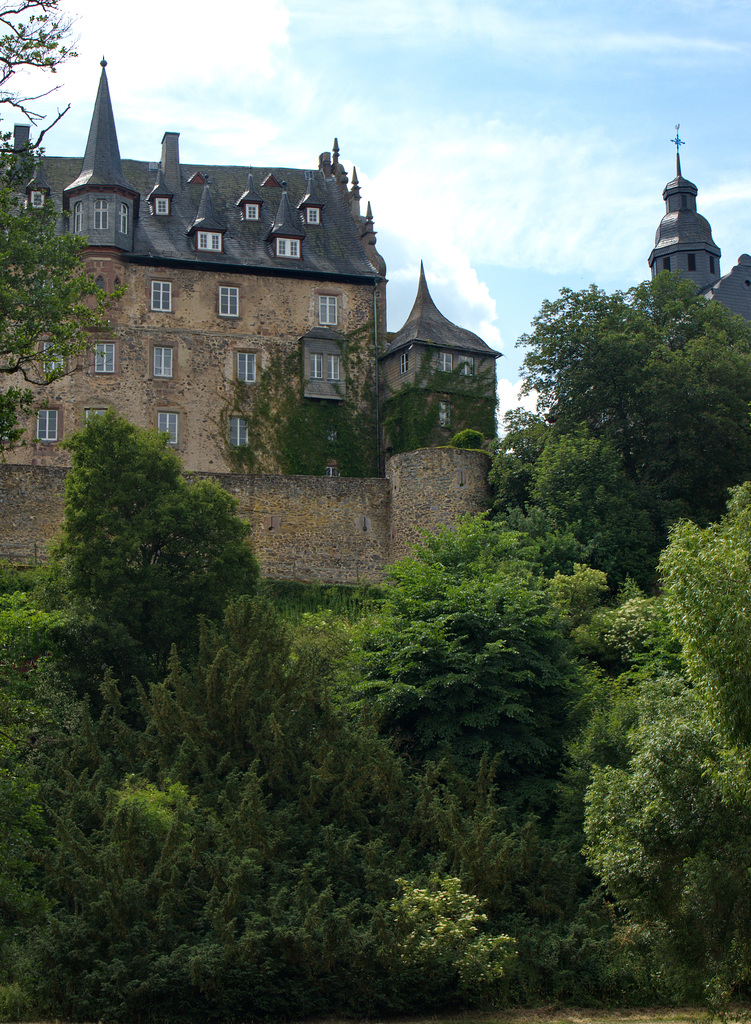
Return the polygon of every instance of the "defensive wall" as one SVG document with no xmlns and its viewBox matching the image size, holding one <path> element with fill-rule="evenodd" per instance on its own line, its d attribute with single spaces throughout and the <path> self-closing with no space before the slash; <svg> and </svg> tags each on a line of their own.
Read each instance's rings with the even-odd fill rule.
<svg viewBox="0 0 751 1024">
<path fill-rule="evenodd" d="M 213 479 L 238 500 L 239 512 L 251 525 L 251 540 L 265 577 L 280 579 L 348 584 L 380 581 L 385 567 L 408 553 L 424 531 L 452 525 L 461 515 L 482 513 L 489 505 L 487 478 L 490 460 L 486 453 L 445 447 L 397 454 L 387 461 L 385 478 L 358 478 L 248 474 L 193 474 L 197 477 Z M 23 465 L 0 465 L 0 558 L 28 564 L 43 559 L 63 520 L 65 468 Z"/>
</svg>

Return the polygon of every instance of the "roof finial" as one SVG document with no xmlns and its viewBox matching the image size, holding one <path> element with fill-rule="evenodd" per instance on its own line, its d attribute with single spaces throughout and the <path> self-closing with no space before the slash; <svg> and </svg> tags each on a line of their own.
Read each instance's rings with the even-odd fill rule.
<svg viewBox="0 0 751 1024">
<path fill-rule="evenodd" d="M 108 63 L 107 60 L 106 60 L 103 55 L 101 62 L 100 60 L 100 66 L 105 69 Z"/>
<path fill-rule="evenodd" d="M 681 171 L 679 149 L 681 145 L 685 144 L 683 140 L 680 139 L 679 134 L 680 124 L 675 124 L 676 131 L 676 135 L 674 139 L 670 140 L 676 147 L 676 171 L 677 177 L 682 177 Z"/>
</svg>

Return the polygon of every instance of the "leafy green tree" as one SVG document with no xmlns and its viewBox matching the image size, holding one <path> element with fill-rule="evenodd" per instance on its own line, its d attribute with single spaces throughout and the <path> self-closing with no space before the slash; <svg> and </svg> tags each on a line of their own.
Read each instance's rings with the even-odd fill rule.
<svg viewBox="0 0 751 1024">
<path fill-rule="evenodd" d="M 689 676 L 711 708 L 714 717 L 732 740 L 747 747 L 751 745 L 751 659 L 749 655 L 749 637 L 751 633 L 751 611 L 747 597 L 751 591 L 751 568 L 748 561 L 751 544 L 751 482 L 734 490 L 725 519 L 702 530 L 689 522 L 677 525 L 661 563 L 665 588 L 676 631 L 683 644 Z"/>
<path fill-rule="evenodd" d="M 366 681 L 360 700 L 377 708 L 384 729 L 395 736 L 404 752 L 421 761 L 449 753 L 464 770 L 475 772 L 484 753 L 500 758 L 500 771 L 505 778 L 551 770 L 560 754 L 568 671 L 556 613 L 533 565 L 524 555 L 524 538 L 499 524 L 473 519 L 426 541 L 414 556 L 390 569 L 391 584 L 382 615 L 365 627 Z"/>
<path fill-rule="evenodd" d="M 751 475 L 751 424 L 747 413 L 751 393 L 751 327 L 720 304 L 707 301 L 675 274 L 663 274 L 626 292 L 609 295 L 594 287 L 577 293 L 564 289 L 556 302 L 545 302 L 533 323 L 533 332 L 520 340 L 529 350 L 524 363 L 526 393 L 536 390 L 541 408 L 556 431 L 566 432 L 584 423 L 594 436 L 608 438 L 621 457 L 627 474 L 638 485 L 643 507 L 650 511 L 655 528 L 662 530 L 681 516 L 703 524 L 723 514 L 728 488 Z"/>
<path fill-rule="evenodd" d="M 58 379 L 73 367 L 69 363 L 91 343 L 90 333 L 107 329 L 105 314 L 112 298 L 97 288 L 81 262 L 85 240 L 68 233 L 56 234 L 58 214 L 49 200 L 40 207 L 27 207 L 24 189 L 32 177 L 40 155 L 43 131 L 20 152 L 14 151 L 12 134 L 0 132 L 0 359 L 0 436 L 4 448 L 17 443 L 25 428 L 24 420 L 34 407 L 34 394 L 28 384 L 44 386 Z M 13 76 L 20 71 L 39 68 L 54 74 L 59 64 L 73 54 L 64 43 L 70 22 L 62 13 L 57 0 L 22 0 L 18 3 L 0 3 L 0 106 L 13 107 L 34 122 L 40 120 L 32 108 L 34 99 L 13 91 Z"/>
<path fill-rule="evenodd" d="M 169 449 L 167 435 L 138 428 L 111 412 L 93 419 L 66 443 L 72 452 L 73 467 L 66 479 L 65 516 L 61 538 L 53 558 L 63 562 L 72 594 L 94 604 L 97 614 L 109 622 L 123 625 L 155 662 L 164 664 L 172 644 L 189 645 L 195 640 L 199 615 L 218 619 L 231 596 L 255 591 L 260 574 L 247 540 L 249 526 L 236 515 L 236 501 L 217 485 L 205 480 L 189 483 L 182 475 L 179 457 Z"/>
<path fill-rule="evenodd" d="M 642 506 L 638 487 L 624 471 L 622 460 L 610 438 L 593 436 L 585 427 L 570 432 L 549 437 L 534 467 L 531 498 L 544 512 L 552 528 L 561 531 L 569 529 L 586 550 L 589 564 L 606 572 L 610 584 L 615 590 L 629 575 L 645 587 L 653 582 L 654 564 L 659 550 L 656 536 L 648 515 Z"/>
<path fill-rule="evenodd" d="M 587 798 L 586 828 L 588 861 L 602 878 L 622 913 L 622 932 L 645 940 L 652 949 L 653 977 L 663 999 L 683 1000 L 702 998 L 719 1005 L 731 995 L 747 992 L 751 959 L 751 903 L 749 899 L 748 872 L 751 861 L 751 804 L 748 798 L 749 752 L 730 749 L 707 719 L 700 698 L 679 680 L 669 679 L 645 688 L 640 700 L 637 721 L 629 734 L 630 760 L 624 768 L 608 767 L 596 771 Z"/>
</svg>

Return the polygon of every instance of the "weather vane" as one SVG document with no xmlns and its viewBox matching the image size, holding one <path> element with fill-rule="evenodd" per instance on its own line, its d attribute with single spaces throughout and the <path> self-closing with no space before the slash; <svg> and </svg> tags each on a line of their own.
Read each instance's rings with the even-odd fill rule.
<svg viewBox="0 0 751 1024">
<path fill-rule="evenodd" d="M 680 124 L 675 125 L 676 131 L 676 135 L 674 139 L 670 140 L 672 143 L 676 145 L 676 153 L 679 154 L 679 147 L 684 144 L 684 141 L 680 139 L 679 134 Z"/>
</svg>

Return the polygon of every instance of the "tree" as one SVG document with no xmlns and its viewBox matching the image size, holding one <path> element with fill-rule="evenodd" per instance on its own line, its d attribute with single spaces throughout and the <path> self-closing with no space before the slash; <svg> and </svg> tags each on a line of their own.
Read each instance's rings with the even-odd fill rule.
<svg viewBox="0 0 751 1024">
<path fill-rule="evenodd" d="M 54 557 L 64 562 L 73 594 L 94 603 L 97 613 L 108 621 L 122 624 L 158 664 L 164 664 L 172 644 L 188 645 L 195 639 L 198 616 L 220 618 L 226 602 L 234 595 L 254 593 L 259 577 L 259 568 L 247 542 L 249 526 L 236 515 L 236 501 L 219 486 L 206 480 L 189 484 L 182 475 L 179 457 L 168 448 L 168 435 L 140 429 L 111 412 L 91 419 L 84 429 L 68 440 L 74 464 L 66 480 L 65 514 L 62 535 Z"/>
<path fill-rule="evenodd" d="M 112 299 L 99 289 L 85 270 L 81 259 L 86 240 L 67 233 L 57 234 L 58 214 L 48 199 L 39 207 L 28 207 L 24 191 L 38 163 L 45 129 L 17 152 L 10 132 L 0 133 L 0 382 L 0 447 L 13 447 L 24 433 L 23 419 L 33 410 L 34 400 L 29 384 L 46 386 L 67 373 L 67 363 L 90 344 L 90 332 L 107 329 L 105 314 Z M 17 3 L 0 3 L 0 63 L 0 103 L 19 111 L 35 123 L 41 119 L 30 107 L 39 96 L 25 96 L 11 90 L 11 81 L 16 71 L 34 69 L 55 73 L 57 66 L 73 54 L 64 42 L 69 23 L 58 7 L 58 0 L 21 0 Z"/>
<path fill-rule="evenodd" d="M 499 774 L 507 781 L 554 770 L 560 750 L 568 674 L 557 617 L 533 561 L 525 554 L 525 538 L 501 524 L 474 519 L 426 540 L 422 549 L 390 570 L 391 585 L 382 614 L 365 628 L 365 669 L 368 681 L 361 690 L 361 700 L 377 707 L 383 729 L 395 735 L 403 751 L 419 761 L 449 754 L 463 770 L 475 774 L 484 753 L 499 757 Z"/>
<path fill-rule="evenodd" d="M 48 90 L 37 96 L 24 96 L 8 87 L 17 71 L 44 70 L 54 74 L 59 64 L 75 54 L 65 43 L 70 27 L 70 19 L 60 11 L 58 0 L 8 0 L 0 4 L 0 23 L 6 31 L 0 39 L 0 103 L 13 107 L 34 123 L 40 122 L 41 117 L 30 109 L 31 103 L 54 90 Z M 41 137 L 36 142 L 37 147 L 41 141 Z"/>
<path fill-rule="evenodd" d="M 690 523 L 678 524 L 661 561 L 665 590 L 677 634 L 682 642 L 690 679 L 703 695 L 716 721 L 733 742 L 751 747 L 751 659 L 749 655 L 749 637 L 751 633 L 751 613 L 748 596 L 751 591 L 751 568 L 748 561 L 751 544 L 751 482 L 735 490 L 729 503 L 727 517 L 703 530 Z"/>
<path fill-rule="evenodd" d="M 524 392 L 538 391 L 539 405 L 556 432 L 565 433 L 584 424 L 595 437 L 608 438 L 621 457 L 626 474 L 638 485 L 641 501 L 660 536 L 665 537 L 669 524 L 684 516 L 703 525 L 723 514 L 728 488 L 751 476 L 751 423 L 747 412 L 751 394 L 751 327 L 719 303 L 706 301 L 692 285 L 673 274 L 661 274 L 654 280 L 611 296 L 594 287 L 577 293 L 564 289 L 558 301 L 544 303 L 531 332 L 519 341 L 530 348 L 524 363 Z"/>
</svg>

